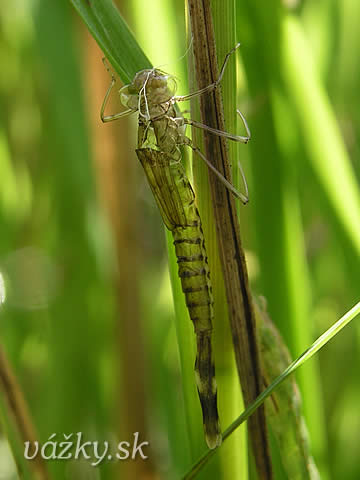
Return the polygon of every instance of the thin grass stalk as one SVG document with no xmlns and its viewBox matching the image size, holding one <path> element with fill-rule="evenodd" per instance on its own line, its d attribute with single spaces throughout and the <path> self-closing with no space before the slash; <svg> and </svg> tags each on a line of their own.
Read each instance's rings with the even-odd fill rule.
<svg viewBox="0 0 360 480">
<path fill-rule="evenodd" d="M 281 373 L 256 399 L 225 431 L 223 437 L 223 441 L 227 440 L 237 428 L 251 416 L 268 397 L 292 374 L 309 360 L 332 339 L 339 333 L 353 320 L 360 314 L 360 302 L 358 302 L 334 324 L 325 332 L 308 348 Z M 186 474 L 182 478 L 182 480 L 190 480 L 196 477 L 216 452 L 215 450 L 210 450 L 202 455 Z M 262 314 L 260 308 L 256 314 Z"/>
<path fill-rule="evenodd" d="M 24 460 L 24 446 L 27 441 L 29 446 L 28 454 L 33 455 L 37 443 L 40 452 L 39 439 L 35 430 L 24 396 L 4 350 L 0 344 L 0 383 L 2 399 L 0 403 L 1 407 L 1 413 L 3 426 L 9 437 L 9 443 L 19 472 L 19 476 L 36 480 L 50 480 L 50 476 L 45 461 L 39 452 L 32 461 Z"/>
</svg>

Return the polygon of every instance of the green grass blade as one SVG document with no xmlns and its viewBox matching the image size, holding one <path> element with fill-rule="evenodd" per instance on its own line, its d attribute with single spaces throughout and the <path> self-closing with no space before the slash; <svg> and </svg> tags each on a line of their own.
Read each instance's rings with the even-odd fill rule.
<svg viewBox="0 0 360 480">
<path fill-rule="evenodd" d="M 124 83 L 129 83 L 137 71 L 147 68 L 151 68 L 151 64 L 137 42 L 133 34 L 115 6 L 111 0 L 103 0 L 100 2 L 89 2 L 86 0 L 71 0 L 73 5 L 83 19 L 91 33 L 110 62 Z"/>
<path fill-rule="evenodd" d="M 194 184 L 197 197 L 197 202 L 202 220 L 209 261 L 211 279 L 214 297 L 214 340 L 216 379 L 218 386 L 218 397 L 220 421 L 223 426 L 231 422 L 243 408 L 243 403 L 239 379 L 234 360 L 233 349 L 224 283 L 219 254 L 216 230 L 209 186 L 209 175 L 207 166 L 194 155 L 193 160 Z M 216 39 L 217 57 L 219 69 L 224 60 L 225 56 L 237 43 L 234 18 L 234 4 L 230 1 L 223 2 L 215 1 L 211 5 Z M 242 428 L 231 441 L 222 448 L 218 455 L 220 464 L 222 479 L 240 478 L 246 479 L 248 475 L 247 428 Z M 238 50 L 230 59 L 221 85 L 226 126 L 230 132 L 237 132 L 236 113 L 234 108 L 236 93 L 236 61 L 238 54 Z M 228 143 L 232 165 L 236 165 L 236 158 L 243 146 L 239 147 L 234 141 Z M 204 151 L 202 130 L 193 129 L 192 136 L 194 144 Z M 198 108 L 198 99 L 194 99 L 191 106 L 191 116 L 196 120 L 200 119 L 200 112 Z M 190 90 L 195 90 L 197 86 L 195 80 Z M 233 462 L 227 461 L 231 455 Z"/>
<path fill-rule="evenodd" d="M 288 310 L 281 320 L 275 317 L 281 327 L 289 347 L 293 353 L 302 351 L 306 345 L 310 344 L 314 338 L 312 325 L 309 320 L 311 315 L 311 280 L 308 267 L 304 237 L 304 228 L 302 220 L 301 199 L 297 182 L 297 163 L 299 163 L 297 122 L 293 110 L 279 88 L 274 88 L 272 95 L 273 114 L 278 143 L 281 156 L 282 179 L 281 186 L 281 216 L 283 230 L 279 236 L 282 240 L 282 257 L 278 260 L 284 264 L 283 284 L 286 289 L 286 299 L 280 299 L 281 308 Z M 324 456 L 319 453 L 325 451 L 326 439 L 321 390 L 321 379 L 317 362 L 313 362 L 304 367 L 297 375 L 299 385 L 303 393 L 304 414 L 307 420 L 314 450 L 319 457 Z"/>
<path fill-rule="evenodd" d="M 193 161 L 194 184 L 197 197 L 197 203 L 202 220 L 208 255 L 214 298 L 214 342 L 216 377 L 218 388 L 218 399 L 220 420 L 222 427 L 230 422 L 242 411 L 243 403 L 238 374 L 235 365 L 225 289 L 220 259 L 209 186 L 209 175 L 207 166 L 195 155 Z M 232 49 L 237 42 L 236 36 L 234 6 L 233 2 L 214 1 L 211 5 L 216 41 L 218 68 L 222 65 L 226 54 Z M 219 456 L 222 479 L 240 478 L 245 480 L 248 475 L 247 428 L 242 428 L 231 441 L 222 448 Z M 231 132 L 237 132 L 236 111 L 234 107 L 236 95 L 236 63 L 238 51 L 230 57 L 221 86 L 223 97 L 223 103 L 227 129 Z M 228 142 L 231 164 L 235 165 L 240 150 L 247 147 L 237 145 L 233 142 Z M 203 136 L 201 130 L 193 129 L 192 136 L 194 142 L 204 153 Z M 192 118 L 197 120 L 201 118 L 197 98 L 191 104 Z M 195 82 L 190 90 L 194 90 L 198 87 Z M 233 458 L 232 462 L 228 461 L 229 457 Z"/>
<path fill-rule="evenodd" d="M 88 411 L 97 412 L 91 418 L 91 429 L 100 439 L 104 430 L 103 422 L 110 414 L 110 409 L 104 407 L 101 397 L 101 381 L 99 373 L 99 365 L 110 324 L 109 304 L 96 262 L 96 246 L 93 232 L 101 232 L 99 214 L 96 205 L 93 174 L 91 165 L 83 95 L 84 89 L 82 84 L 76 45 L 74 40 L 72 9 L 67 2 L 43 2 L 39 6 L 35 22 L 39 54 L 42 61 L 47 90 L 44 142 L 40 170 L 47 174 L 45 184 L 50 191 L 53 204 L 50 219 L 42 220 L 39 228 L 46 224 L 47 233 L 45 240 L 57 258 L 63 259 L 64 270 L 63 287 L 51 310 L 51 326 L 46 333 L 48 352 L 46 363 L 46 400 L 40 395 L 44 402 L 37 401 L 34 418 L 42 421 L 37 423 L 41 438 L 48 438 L 50 432 L 82 432 L 87 435 L 90 427 Z M 48 462 L 55 478 L 65 478 L 67 465 L 63 462 Z M 41 188 L 35 201 L 42 203 Z M 101 475 L 105 477 L 106 464 L 103 464 Z"/>
<path fill-rule="evenodd" d="M 358 255 L 360 254 L 360 195 L 355 175 L 347 153 L 328 98 L 317 76 L 315 67 L 311 64 L 311 55 L 301 26 L 294 16 L 287 15 L 283 23 L 283 39 L 284 51 L 283 68 L 284 78 L 297 110 L 300 123 L 303 133 L 305 145 L 308 151 L 310 162 L 334 211 L 338 221 L 342 226 Z"/>
</svg>

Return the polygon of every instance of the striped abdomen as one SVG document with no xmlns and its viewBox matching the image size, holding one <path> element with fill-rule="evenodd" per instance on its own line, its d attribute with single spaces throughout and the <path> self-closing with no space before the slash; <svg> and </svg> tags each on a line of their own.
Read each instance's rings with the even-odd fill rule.
<svg viewBox="0 0 360 480">
<path fill-rule="evenodd" d="M 205 437 L 209 448 L 214 448 L 221 444 L 221 435 L 217 407 L 217 391 L 211 341 L 213 312 L 213 302 L 209 271 L 200 217 L 195 204 L 195 196 L 181 163 L 174 161 L 169 154 L 148 148 L 141 148 L 136 151 L 144 169 L 164 222 L 168 229 L 172 231 L 179 269 L 179 275 L 191 319 L 193 323 L 196 336 L 197 348 L 195 371 L 196 382 L 202 409 Z"/>
<path fill-rule="evenodd" d="M 210 449 L 221 444 L 221 432 L 217 409 L 217 389 L 215 375 L 214 359 L 212 353 L 211 337 L 212 333 L 213 305 L 212 291 L 203 235 L 201 228 L 200 218 L 197 214 L 198 226 L 178 227 L 173 231 L 175 249 L 178 261 L 179 273 L 186 302 L 196 335 L 197 351 L 195 366 L 195 374 L 197 387 L 202 408 L 204 428 L 207 443 Z"/>
</svg>

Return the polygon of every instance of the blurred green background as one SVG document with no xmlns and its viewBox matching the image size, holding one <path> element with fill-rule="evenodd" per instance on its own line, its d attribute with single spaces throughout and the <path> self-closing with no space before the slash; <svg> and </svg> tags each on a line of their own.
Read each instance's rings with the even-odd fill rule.
<svg viewBox="0 0 360 480">
<path fill-rule="evenodd" d="M 164 228 L 135 154 L 136 122 L 135 117 L 103 126 L 98 115 L 110 78 L 101 61 L 103 55 L 70 3 L 57 0 L 3 0 L 0 4 L 0 270 L 5 280 L 6 298 L 0 311 L 0 337 L 26 398 L 41 442 L 45 442 L 55 431 L 59 442 L 64 440 L 63 434 L 82 432 L 86 441 L 133 442 L 133 432 L 140 431 L 141 441 L 149 441 L 147 461 L 105 462 L 95 468 L 85 461 L 47 461 L 53 479 L 179 479 L 194 459 L 187 434 L 172 299 L 168 273 Z M 360 244 L 359 147 L 360 110 L 358 21 L 360 5 L 356 0 L 255 0 L 236 0 L 236 39 L 242 43 L 238 59 L 237 105 L 246 117 L 253 135 L 250 145 L 237 149 L 249 183 L 250 204 L 240 209 L 241 227 L 253 292 L 266 298 L 268 310 L 295 358 L 359 299 Z M 360 329 L 355 323 L 327 346 L 298 376 L 314 457 L 323 479 L 359 479 L 360 384 L 358 378 Z M 150 62 L 178 76 L 180 93 L 187 93 L 186 70 L 189 41 L 186 37 L 184 3 L 174 0 L 141 1 L 135 0 L 116 3 Z M 18 479 L 3 428 L 0 443 L 0 480 Z M 208 469 L 206 478 L 230 478 L 226 465 L 234 460 L 228 453 L 215 473 Z M 275 479 L 286 478 L 275 455 Z M 110 109 L 120 110 L 115 94 Z M 120 56 L 129 53 L 125 44 Z"/>
</svg>

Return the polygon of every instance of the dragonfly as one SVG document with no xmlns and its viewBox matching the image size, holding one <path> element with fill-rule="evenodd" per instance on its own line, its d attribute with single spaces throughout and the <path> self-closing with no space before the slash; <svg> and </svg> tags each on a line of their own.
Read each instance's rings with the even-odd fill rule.
<svg viewBox="0 0 360 480">
<path fill-rule="evenodd" d="M 245 194 L 238 191 L 212 164 L 186 134 L 186 126 L 190 125 L 237 142 L 246 143 L 250 140 L 250 131 L 244 116 L 237 110 L 246 130 L 246 136 L 235 135 L 213 128 L 181 115 L 176 107 L 177 103 L 187 101 L 215 90 L 222 80 L 230 56 L 241 44 L 237 44 L 225 57 L 218 79 L 213 83 L 190 94 L 181 96 L 175 95 L 177 87 L 175 77 L 157 68 L 141 70 L 134 77 L 131 83 L 123 86 L 119 91 L 121 102 L 127 110 L 111 115 L 104 115 L 108 99 L 116 81 L 105 61 L 103 61 L 112 78 L 101 108 L 101 121 L 106 122 L 117 120 L 133 113 L 138 113 L 138 133 L 136 153 L 144 170 L 165 226 L 172 232 L 178 267 L 178 271 L 190 318 L 193 323 L 196 339 L 195 379 L 202 411 L 205 440 L 211 450 L 221 445 L 222 438 L 217 405 L 217 388 L 215 376 L 215 368 L 212 350 L 212 335 L 214 314 L 212 289 L 204 236 L 194 191 L 181 162 L 181 146 L 188 146 L 205 162 L 210 169 L 233 194 L 245 204 L 248 200 L 248 189 L 244 175 Z"/>
</svg>

